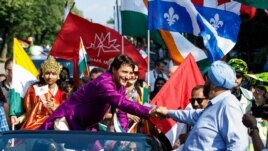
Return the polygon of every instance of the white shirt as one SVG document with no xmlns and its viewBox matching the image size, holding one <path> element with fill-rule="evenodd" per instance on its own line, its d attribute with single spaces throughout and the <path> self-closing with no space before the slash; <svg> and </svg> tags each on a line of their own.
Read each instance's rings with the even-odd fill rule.
<svg viewBox="0 0 268 151">
<path fill-rule="evenodd" d="M 146 78 L 145 76 L 146 79 L 145 80 L 148 84 L 149 82 L 150 87 L 150 91 L 151 93 L 154 89 L 155 81 L 157 78 L 157 77 L 161 77 L 167 80 L 168 78 L 168 76 L 164 73 L 158 74 L 155 70 L 151 70 L 150 72 L 149 70 L 149 80 L 151 81 L 148 81 L 148 71 L 146 74 Z"/>
</svg>

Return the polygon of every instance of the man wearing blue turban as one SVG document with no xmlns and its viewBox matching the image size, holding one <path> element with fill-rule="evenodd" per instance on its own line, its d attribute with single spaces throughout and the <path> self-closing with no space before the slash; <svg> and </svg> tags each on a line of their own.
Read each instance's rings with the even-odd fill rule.
<svg viewBox="0 0 268 151">
<path fill-rule="evenodd" d="M 208 106 L 203 110 L 169 110 L 165 107 L 161 107 L 156 110 L 158 116 L 163 117 L 169 117 L 177 121 L 189 124 L 193 126 L 193 127 L 182 149 L 186 151 L 191 150 L 237 150 L 241 151 L 243 150 L 247 150 L 248 142 L 247 131 L 246 127 L 242 123 L 241 119 L 243 115 L 243 111 L 239 102 L 236 97 L 232 94 L 230 90 L 235 86 L 235 82 L 236 78 L 235 71 L 226 63 L 222 61 L 215 61 L 211 66 L 208 72 L 208 77 L 205 84 L 204 89 L 204 94 L 209 100 Z"/>
</svg>

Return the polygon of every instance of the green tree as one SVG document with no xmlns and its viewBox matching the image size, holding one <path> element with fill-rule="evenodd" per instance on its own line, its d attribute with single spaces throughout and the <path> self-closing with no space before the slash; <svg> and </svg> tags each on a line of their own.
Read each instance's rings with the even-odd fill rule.
<svg viewBox="0 0 268 151">
<path fill-rule="evenodd" d="M 113 25 L 115 21 L 114 20 L 113 18 L 109 18 L 109 20 L 105 23 L 110 24 L 112 24 Z"/>
<path fill-rule="evenodd" d="M 2 40 L 2 44 L 0 45 L 0 49 L 1 59 L 5 60 L 7 50 L 10 55 L 11 53 L 11 47 L 7 47 L 12 44 L 12 40 L 14 36 L 20 39 L 25 39 L 30 36 L 34 37 L 35 41 L 34 40 L 35 44 L 40 45 L 52 44 L 56 36 L 60 29 L 63 22 L 64 12 L 64 7 L 65 1 L 41 0 L 2 0 L 0 3 L 0 33 Z M 76 14 L 80 15 L 83 13 L 76 8 L 72 9 Z M 73 1 L 68 2 L 70 6 Z"/>
<path fill-rule="evenodd" d="M 2 43 L 0 48 L 1 54 L 1 58 L 5 58 L 9 40 L 12 38 L 10 38 L 12 35 L 12 30 L 14 30 L 17 25 L 23 20 L 26 20 L 28 16 L 29 18 L 27 11 L 28 11 L 27 7 L 32 5 L 33 1 L 31 0 L 28 1 L 24 0 L 4 0 L 0 1 L 0 31 L 2 39 Z"/>
</svg>

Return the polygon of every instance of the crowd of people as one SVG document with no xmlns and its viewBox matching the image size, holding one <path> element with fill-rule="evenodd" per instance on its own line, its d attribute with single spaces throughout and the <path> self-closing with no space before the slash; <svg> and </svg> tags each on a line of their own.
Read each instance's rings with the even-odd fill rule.
<svg viewBox="0 0 268 151">
<path fill-rule="evenodd" d="M 185 123 L 185 132 L 179 135 L 174 144 L 169 144 L 168 149 L 181 150 L 264 150 L 267 148 L 268 112 L 268 72 L 258 73 L 248 73 L 248 67 L 246 62 L 238 58 L 231 59 L 226 62 L 222 61 L 216 61 L 212 63 L 209 69 L 204 75 L 205 85 L 196 85 L 192 90 L 187 109 L 172 110 L 162 106 L 153 106 L 149 105 L 150 101 L 155 97 L 179 66 L 174 66 L 169 69 L 169 73 L 165 73 L 166 63 L 162 60 L 155 61 L 155 68 L 147 73 L 145 81 L 139 79 L 139 67 L 131 58 L 125 55 L 118 55 L 113 60 L 107 70 L 99 68 L 92 69 L 89 74 L 81 78 L 78 86 L 76 88 L 67 68 L 58 63 L 54 57 L 50 56 L 41 65 L 38 81 L 29 87 L 22 101 L 24 114 L 20 115 L 14 115 L 9 113 L 10 103 L 10 96 L 9 94 L 12 81 L 12 74 L 13 62 L 12 57 L 5 62 L 5 74 L 3 79 L 0 83 L 0 131 L 6 131 L 14 129 L 29 130 L 78 130 L 99 131 L 122 132 L 144 133 L 158 136 L 159 140 L 163 140 L 164 135 L 149 121 L 150 117 L 159 118 L 171 118 L 176 121 L 181 123 Z M 148 133 L 148 124 L 157 134 Z M 120 125 L 114 123 L 118 119 Z M 105 126 L 104 130 L 101 126 Z M 146 90 L 149 91 L 147 95 Z"/>
</svg>

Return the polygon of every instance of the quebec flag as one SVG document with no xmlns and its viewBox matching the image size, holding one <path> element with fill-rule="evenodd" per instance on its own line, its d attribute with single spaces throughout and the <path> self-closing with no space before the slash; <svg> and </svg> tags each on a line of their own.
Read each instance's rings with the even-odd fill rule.
<svg viewBox="0 0 268 151">
<path fill-rule="evenodd" d="M 197 36 L 202 36 L 204 44 L 208 51 L 207 56 L 213 61 L 221 59 L 225 55 L 234 47 L 237 40 L 237 36 L 239 31 L 241 21 L 239 16 L 237 14 L 227 11 L 211 8 L 194 6 L 190 0 L 149 0 L 148 13 L 148 22 L 149 30 L 154 30 L 159 29 L 178 32 L 182 32 L 189 33 L 193 34 Z"/>
</svg>

